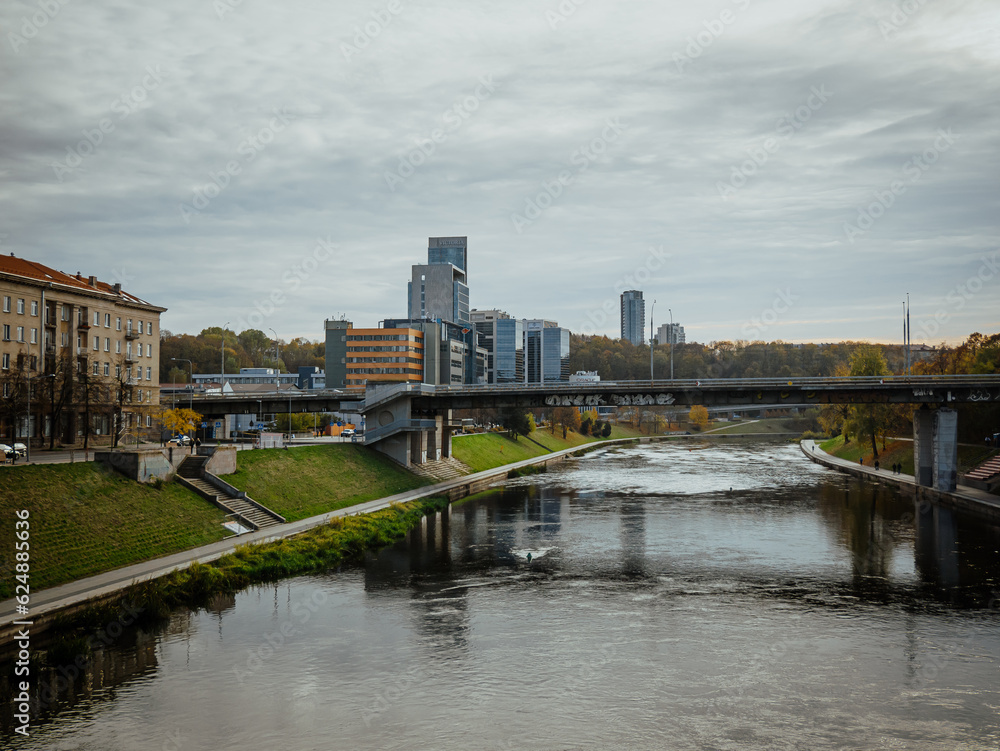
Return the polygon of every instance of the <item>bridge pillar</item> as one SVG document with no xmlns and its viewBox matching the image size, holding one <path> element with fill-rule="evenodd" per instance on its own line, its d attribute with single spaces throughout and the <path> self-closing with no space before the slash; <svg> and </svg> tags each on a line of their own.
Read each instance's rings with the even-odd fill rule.
<svg viewBox="0 0 1000 751">
<path fill-rule="evenodd" d="M 914 473 L 917 484 L 943 492 L 953 492 L 957 486 L 957 411 L 946 408 L 931 410 L 922 408 L 914 413 Z"/>
<path fill-rule="evenodd" d="M 414 464 L 424 464 L 427 460 L 427 439 L 428 435 L 426 431 L 421 430 L 410 433 L 410 462 Z"/>
</svg>

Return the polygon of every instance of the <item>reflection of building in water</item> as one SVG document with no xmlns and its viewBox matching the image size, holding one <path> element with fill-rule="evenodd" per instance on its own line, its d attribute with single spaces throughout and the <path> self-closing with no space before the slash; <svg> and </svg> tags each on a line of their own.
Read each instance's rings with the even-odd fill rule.
<svg viewBox="0 0 1000 751">
<path fill-rule="evenodd" d="M 646 502 L 627 499 L 623 499 L 620 504 L 619 511 L 619 523 L 622 557 L 622 573 L 627 576 L 642 577 L 648 576 L 646 556 Z"/>
<path fill-rule="evenodd" d="M 92 703 L 115 698 L 115 692 L 110 690 L 156 670 L 158 636 L 134 629 L 127 629 L 113 646 L 95 648 L 82 669 L 72 664 L 58 668 L 32 666 L 31 714 L 34 727 L 47 717 L 71 708 L 84 712 Z M 0 699 L 5 707 L 10 707 L 15 693 L 15 677 L 12 665 L 2 665 L 0 671 Z M 12 713 L 5 710 L 0 718 L 0 733 L 13 734 Z"/>
<path fill-rule="evenodd" d="M 414 619 L 416 632 L 427 638 L 427 643 L 434 648 L 466 647 L 468 640 L 467 588 L 453 574 L 450 542 L 451 508 L 426 517 L 397 544 L 365 557 L 365 591 L 369 597 L 409 599 L 409 611 Z"/>
<path fill-rule="evenodd" d="M 991 577 L 996 565 L 996 552 L 1000 547 L 1000 526 L 977 517 L 928 503 L 918 503 L 916 510 L 917 543 L 915 547 L 916 565 L 922 579 L 940 590 L 940 594 L 954 604 L 971 607 L 987 607 L 989 602 L 996 597 L 996 581 Z"/>
</svg>

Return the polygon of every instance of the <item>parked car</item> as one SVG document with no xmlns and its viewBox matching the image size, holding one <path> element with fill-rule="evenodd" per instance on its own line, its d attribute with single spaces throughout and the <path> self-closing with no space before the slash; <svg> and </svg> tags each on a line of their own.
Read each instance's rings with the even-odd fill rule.
<svg viewBox="0 0 1000 751">
<path fill-rule="evenodd" d="M 185 435 L 179 435 L 181 436 L 176 436 L 169 441 L 168 444 L 172 444 L 180 446 L 187 446 L 191 444 L 192 440 L 191 438 Z"/>
<path fill-rule="evenodd" d="M 341 436 L 345 438 L 352 437 L 355 435 L 355 430 L 351 428 L 346 428 L 342 431 Z"/>
<path fill-rule="evenodd" d="M 4 458 L 4 463 L 8 460 L 13 459 L 16 455 L 12 446 L 5 444 L 0 443 L 0 454 Z"/>
<path fill-rule="evenodd" d="M 23 458 L 27 456 L 27 446 L 23 443 L 14 443 L 13 447 L 19 458 Z"/>
</svg>

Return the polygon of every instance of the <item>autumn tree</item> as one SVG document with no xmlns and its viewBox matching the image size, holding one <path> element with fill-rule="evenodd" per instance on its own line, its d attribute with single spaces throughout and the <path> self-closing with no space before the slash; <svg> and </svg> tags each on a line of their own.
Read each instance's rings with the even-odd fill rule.
<svg viewBox="0 0 1000 751">
<path fill-rule="evenodd" d="M 701 405 L 693 405 L 689 412 L 689 420 L 693 427 L 699 430 L 701 430 L 707 427 L 709 423 L 709 417 L 707 408 Z"/>
<path fill-rule="evenodd" d="M 164 429 L 174 435 L 179 434 L 185 434 L 189 435 L 196 431 L 196 427 L 203 421 L 203 416 L 195 411 L 187 408 L 175 408 L 162 411 L 160 419 Z"/>
<path fill-rule="evenodd" d="M 882 434 L 884 443 L 884 437 L 893 419 L 892 412 L 887 404 L 875 404 L 871 405 L 855 405 L 850 408 L 850 415 L 844 424 L 854 433 L 871 444 L 874 459 L 878 459 L 877 436 Z M 877 346 L 864 344 L 856 348 L 851 358 L 850 376 L 854 377 L 867 376 L 880 376 L 888 374 L 888 367 L 882 349 Z"/>
</svg>

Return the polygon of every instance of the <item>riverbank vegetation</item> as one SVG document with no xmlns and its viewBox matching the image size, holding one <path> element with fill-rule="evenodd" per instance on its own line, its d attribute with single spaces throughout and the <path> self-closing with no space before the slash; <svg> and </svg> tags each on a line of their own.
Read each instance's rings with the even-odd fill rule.
<svg viewBox="0 0 1000 751">
<path fill-rule="evenodd" d="M 0 600 L 13 596 L 14 511 L 26 508 L 30 513 L 30 584 L 33 592 L 106 571 L 220 540 L 232 534 L 222 526 L 224 514 L 199 496 L 175 483 L 144 485 L 132 481 L 95 462 L 37 465 L 0 468 L 0 518 L 6 520 L 0 533 Z"/>
<path fill-rule="evenodd" d="M 359 445 L 338 443 L 282 449 L 269 449 L 237 452 L 237 473 L 225 476 L 225 480 L 257 501 L 283 516 L 290 522 L 371 500 L 381 498 L 427 485 L 430 481 L 405 470 L 385 456 Z"/>
<path fill-rule="evenodd" d="M 443 510 L 449 502 L 444 498 L 430 498 L 406 504 L 396 504 L 387 509 L 369 514 L 334 518 L 330 522 L 296 536 L 266 543 L 245 545 L 209 564 L 195 564 L 155 580 L 132 585 L 106 604 L 60 620 L 56 629 L 63 640 L 73 639 L 117 621 L 123 611 L 138 612 L 138 623 L 149 623 L 164 618 L 177 607 L 201 608 L 212 596 L 238 592 L 250 586 L 274 581 L 285 577 L 323 571 L 362 561 L 366 551 L 379 549 L 400 540 L 425 515 Z"/>
</svg>

